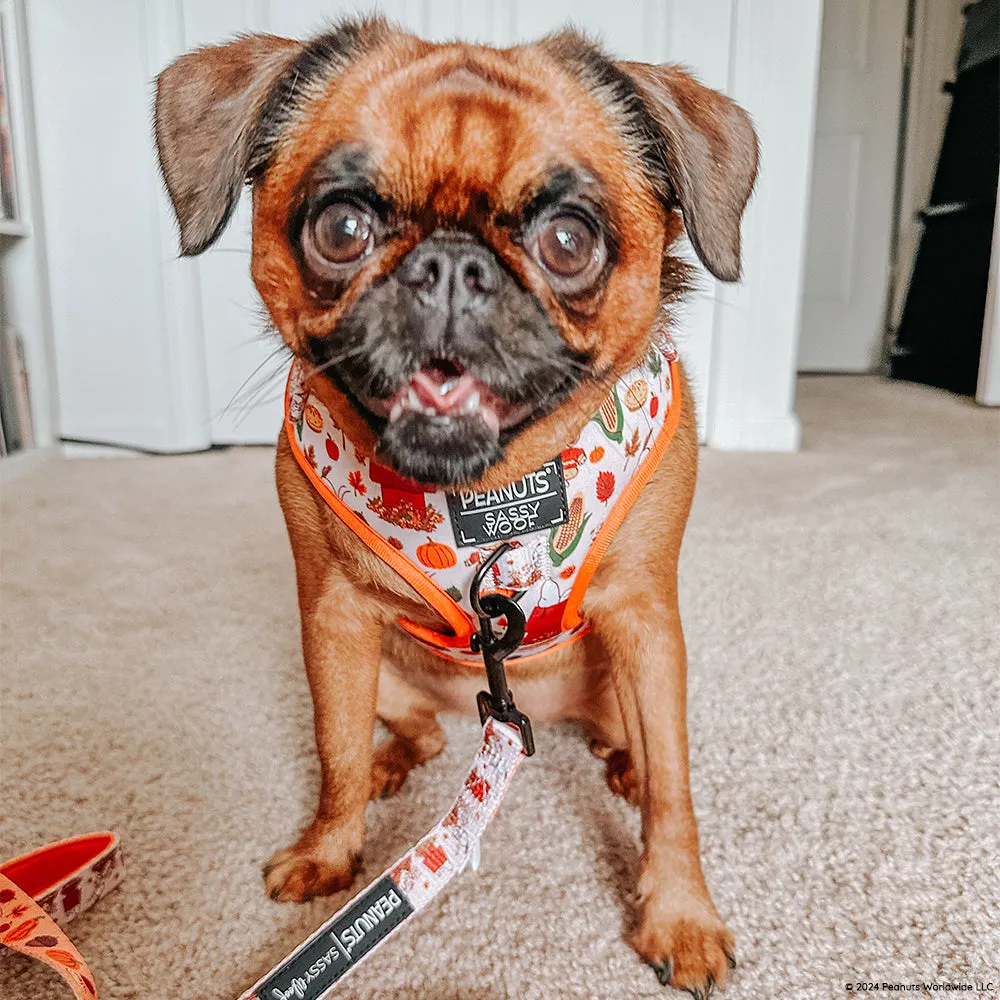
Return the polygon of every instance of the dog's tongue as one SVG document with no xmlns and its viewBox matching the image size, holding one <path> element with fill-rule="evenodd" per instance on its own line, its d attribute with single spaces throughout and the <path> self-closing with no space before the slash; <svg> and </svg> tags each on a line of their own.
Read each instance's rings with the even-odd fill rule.
<svg viewBox="0 0 1000 1000">
<path fill-rule="evenodd" d="M 482 382 L 456 365 L 446 362 L 430 363 L 414 374 L 406 385 L 388 402 L 389 420 L 393 422 L 409 410 L 433 417 L 479 416 L 494 433 L 499 434 L 501 423 L 501 413 L 507 409 L 506 404 Z"/>
<path fill-rule="evenodd" d="M 436 367 L 428 367 L 419 371 L 411 378 L 409 386 L 416 394 L 418 400 L 424 407 L 432 409 L 439 415 L 447 415 L 462 411 L 462 407 L 472 399 L 472 394 L 485 387 L 468 373 L 451 374 Z"/>
</svg>

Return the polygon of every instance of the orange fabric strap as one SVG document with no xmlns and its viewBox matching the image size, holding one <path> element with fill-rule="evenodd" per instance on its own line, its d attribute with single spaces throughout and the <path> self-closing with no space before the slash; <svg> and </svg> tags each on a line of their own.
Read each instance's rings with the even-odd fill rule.
<svg viewBox="0 0 1000 1000">
<path fill-rule="evenodd" d="M 86 963 L 61 927 L 86 910 L 121 882 L 125 875 L 124 856 L 118 836 L 110 832 L 100 832 L 72 838 L 48 845 L 0 865 L 0 944 L 47 964 L 67 980 L 78 1000 L 97 1000 L 94 978 Z"/>
<path fill-rule="evenodd" d="M 0 943 L 14 950 L 43 962 L 54 969 L 66 979 L 78 1000 L 94 1000 L 98 996 L 92 974 L 80 953 L 51 917 L 39 906 L 37 902 L 6 876 L 0 873 Z"/>
</svg>

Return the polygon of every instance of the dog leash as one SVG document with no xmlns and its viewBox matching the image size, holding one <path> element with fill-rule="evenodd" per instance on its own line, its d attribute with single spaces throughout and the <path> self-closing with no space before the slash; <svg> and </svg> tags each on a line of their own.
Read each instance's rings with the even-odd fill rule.
<svg viewBox="0 0 1000 1000">
<path fill-rule="evenodd" d="M 73 838 L 54 843 L 0 865 L 0 944 L 47 964 L 65 978 L 79 1000 L 97 1000 L 94 978 L 83 958 L 61 928 L 72 919 L 89 908 L 121 882 L 125 874 L 124 854 L 117 833 L 101 832 Z"/>
<path fill-rule="evenodd" d="M 519 595 L 481 594 L 481 587 L 492 566 L 512 546 L 505 542 L 492 552 L 479 569 L 471 585 L 470 601 L 479 619 L 479 631 L 473 637 L 475 650 L 483 655 L 489 688 L 476 698 L 483 730 L 482 742 L 452 808 L 433 829 L 365 889 L 330 918 L 238 999 L 243 1000 L 320 1000 L 413 915 L 422 911 L 470 863 L 477 869 L 480 840 L 503 799 L 522 759 L 535 753 L 530 720 L 518 710 L 507 684 L 503 661 L 524 639 L 525 615 L 517 603 Z"/>
</svg>

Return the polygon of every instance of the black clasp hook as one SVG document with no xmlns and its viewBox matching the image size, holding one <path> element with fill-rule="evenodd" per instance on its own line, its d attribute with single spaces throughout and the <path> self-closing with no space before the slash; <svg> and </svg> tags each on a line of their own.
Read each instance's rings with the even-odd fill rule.
<svg viewBox="0 0 1000 1000">
<path fill-rule="evenodd" d="M 481 594 L 481 589 L 487 574 L 502 555 L 514 547 L 506 541 L 493 551 L 476 572 L 470 590 L 470 602 L 479 620 L 479 631 L 471 636 L 471 647 L 474 652 L 482 652 L 490 691 L 480 691 L 477 700 L 481 723 L 491 716 L 499 721 L 519 727 L 526 757 L 534 754 L 534 743 L 530 720 L 516 708 L 513 697 L 507 685 L 504 662 L 520 645 L 525 635 L 526 621 L 524 613 L 517 603 L 523 591 L 511 598 L 497 593 Z M 498 638 L 493 631 L 492 620 L 505 616 L 507 621 L 506 631 Z"/>
</svg>

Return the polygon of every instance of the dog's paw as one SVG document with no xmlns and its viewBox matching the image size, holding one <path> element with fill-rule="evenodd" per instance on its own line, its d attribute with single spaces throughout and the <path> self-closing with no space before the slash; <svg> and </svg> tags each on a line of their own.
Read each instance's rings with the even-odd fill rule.
<svg viewBox="0 0 1000 1000">
<path fill-rule="evenodd" d="M 275 901 L 301 903 L 318 896 L 329 895 L 347 888 L 360 868 L 360 852 L 344 849 L 333 842 L 337 839 L 328 833 L 318 837 L 310 827 L 298 842 L 276 853 L 263 868 L 266 893 Z"/>
<path fill-rule="evenodd" d="M 420 762 L 413 742 L 394 735 L 375 749 L 373 755 L 371 781 L 371 799 L 377 799 L 390 797 L 400 790 L 411 770 Z"/>
<path fill-rule="evenodd" d="M 633 947 L 652 968 L 661 984 L 688 991 L 696 1000 L 707 1000 L 716 986 L 721 986 L 735 965 L 733 938 L 720 919 L 713 914 L 699 912 L 697 907 L 690 915 L 680 912 L 660 915 L 647 905 L 640 926 L 632 941 Z"/>
<path fill-rule="evenodd" d="M 588 750 L 596 757 L 602 760 L 606 760 L 615 752 L 615 748 L 610 745 L 599 738 L 594 737 L 588 741 Z"/>
<path fill-rule="evenodd" d="M 640 782 L 630 754 L 627 750 L 613 750 L 606 758 L 606 777 L 608 785 L 612 792 L 623 797 L 626 801 L 635 806 L 640 804 Z"/>
</svg>

